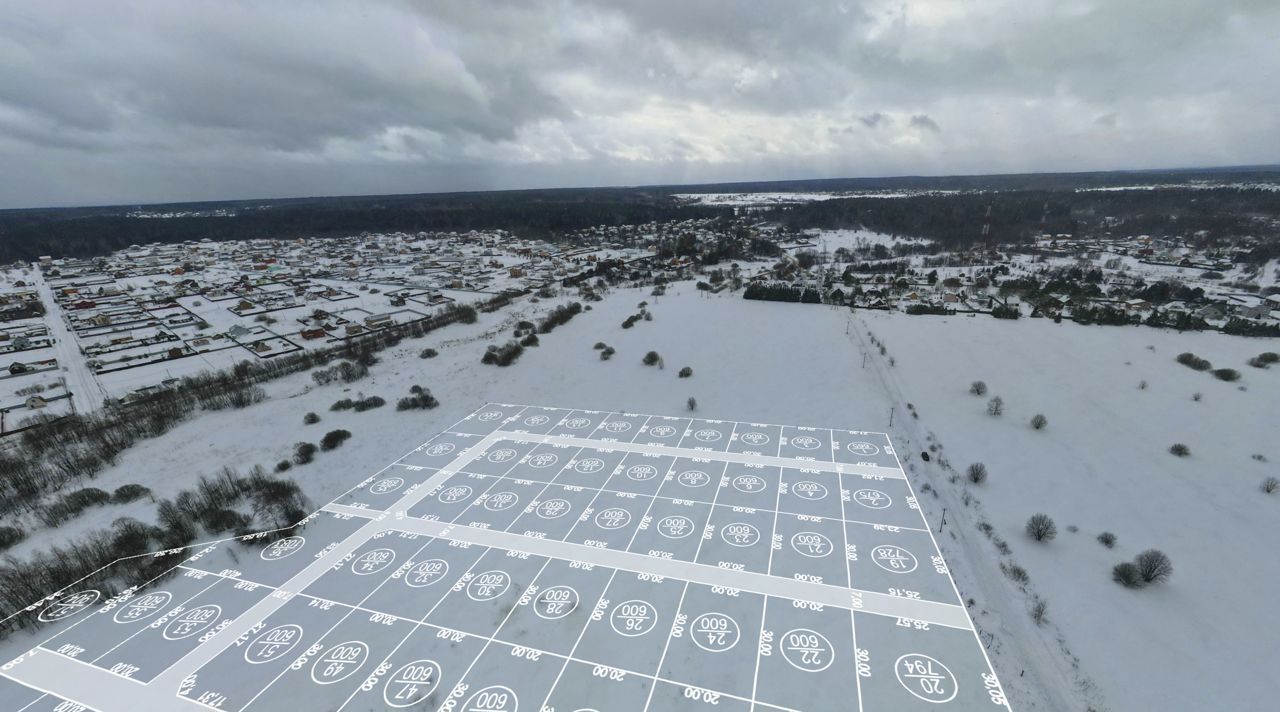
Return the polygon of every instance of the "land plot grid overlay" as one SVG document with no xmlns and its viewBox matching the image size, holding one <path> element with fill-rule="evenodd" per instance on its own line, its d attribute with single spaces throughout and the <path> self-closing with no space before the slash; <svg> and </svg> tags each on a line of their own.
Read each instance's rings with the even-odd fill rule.
<svg viewBox="0 0 1280 712">
<path fill-rule="evenodd" d="M 68 588 L 30 609 L 45 625 L 43 643 L 0 667 L 0 710 L 440 710 L 450 712 L 620 712 L 652 710 L 985 710 L 1009 706 L 887 436 L 882 433 L 507 404 L 487 404 L 315 512 L 283 539 L 219 541 L 185 550 L 165 576 L 110 597 L 95 588 Z"/>
</svg>

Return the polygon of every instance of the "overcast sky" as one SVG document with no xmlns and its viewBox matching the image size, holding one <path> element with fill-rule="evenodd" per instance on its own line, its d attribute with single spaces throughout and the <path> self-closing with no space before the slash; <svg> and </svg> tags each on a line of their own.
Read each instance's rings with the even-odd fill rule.
<svg viewBox="0 0 1280 712">
<path fill-rule="evenodd" d="M 645 184 L 795 178 L 1197 166 L 1280 162 L 1280 3 L 1276 0 L 812 0 L 645 0 L 608 2 L 588 0 L 151 0 L 0 0 L 0 207 L 560 186 Z"/>
</svg>

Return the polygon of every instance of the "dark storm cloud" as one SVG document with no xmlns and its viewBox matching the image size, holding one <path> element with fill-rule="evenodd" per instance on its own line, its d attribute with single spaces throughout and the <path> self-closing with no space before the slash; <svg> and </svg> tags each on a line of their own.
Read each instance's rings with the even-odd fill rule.
<svg viewBox="0 0 1280 712">
<path fill-rule="evenodd" d="M 0 3 L 0 163 L 0 206 L 587 184 L 763 179 L 780 176 L 1077 169 L 1280 161 L 1280 83 L 1266 80 L 1280 73 L 1280 2 L 1173 0 L 1155 6 L 1143 0 L 868 0 L 738 3 L 727 0 L 419 0 L 131 1 L 48 0 Z"/>
<path fill-rule="evenodd" d="M 936 133 L 941 131 L 941 128 L 936 121 L 927 115 L 920 114 L 910 116 L 909 125 L 913 128 L 924 130 Z"/>
</svg>

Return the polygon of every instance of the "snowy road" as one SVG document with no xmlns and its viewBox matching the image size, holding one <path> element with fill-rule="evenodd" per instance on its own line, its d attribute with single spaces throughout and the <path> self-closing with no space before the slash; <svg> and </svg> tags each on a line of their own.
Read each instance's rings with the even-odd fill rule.
<svg viewBox="0 0 1280 712">
<path fill-rule="evenodd" d="M 67 325 L 61 308 L 55 299 L 52 288 L 41 271 L 37 271 L 34 282 L 47 311 L 44 321 L 49 329 L 53 344 L 54 356 L 58 362 L 60 376 L 65 378 L 67 390 L 74 395 L 73 402 L 77 412 L 86 413 L 100 408 L 107 393 L 87 364 L 87 359 L 81 354 L 77 340 Z"/>
</svg>

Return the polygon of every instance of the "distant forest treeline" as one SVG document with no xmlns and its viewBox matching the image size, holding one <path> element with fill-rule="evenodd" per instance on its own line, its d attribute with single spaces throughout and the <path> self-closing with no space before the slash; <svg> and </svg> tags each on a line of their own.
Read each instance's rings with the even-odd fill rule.
<svg viewBox="0 0 1280 712">
<path fill-rule="evenodd" d="M 1258 235 L 1265 227 L 1253 218 L 1259 215 L 1280 218 L 1280 191 L 1257 189 L 1198 189 L 1166 188 L 1147 190 L 1101 191 L 1029 191 L 924 195 L 902 198 L 859 198 L 818 201 L 786 209 L 779 218 L 790 229 L 863 227 L 888 234 L 932 239 L 946 246 L 964 245 L 980 240 L 987 209 L 991 206 L 991 239 L 999 244 L 1028 241 L 1045 230 L 1051 233 L 1083 236 L 1103 231 L 1102 218 L 1111 217 L 1125 221 L 1116 234 L 1179 235 L 1189 237 L 1205 230 L 1207 243 L 1223 237 Z"/>
<path fill-rule="evenodd" d="M 1280 192 L 1257 189 L 1220 188 L 1211 190 L 1171 187 L 1148 189 L 1079 192 L 1077 188 L 1125 185 L 1163 185 L 1210 179 L 1228 184 L 1278 180 L 1280 171 L 1259 169 L 1250 171 L 1059 174 L 925 178 L 855 179 L 633 188 L 568 189 L 387 196 L 266 200 L 136 206 L 0 211 L 0 264 L 42 256 L 77 257 L 101 255 L 135 244 L 265 238 L 279 239 L 346 236 L 366 232 L 468 231 L 475 229 L 505 229 L 524 237 L 557 238 L 583 228 L 699 218 L 731 218 L 733 208 L 683 204 L 669 197 L 675 193 L 708 192 L 883 190 L 946 190 L 991 191 L 915 195 L 896 198 L 844 198 L 751 211 L 750 217 L 776 220 L 789 229 L 862 227 L 894 235 L 929 238 L 951 248 L 979 241 L 987 207 L 991 206 L 992 239 L 997 242 L 1024 242 L 1040 232 L 1042 220 L 1051 233 L 1078 234 L 1097 231 L 1104 216 L 1125 220 L 1120 234 L 1191 235 L 1204 229 L 1213 238 L 1258 234 L 1257 216 L 1280 217 Z M 232 214 L 152 218 L 128 217 L 131 210 L 159 213 L 224 211 Z M 1280 256 L 1274 240 L 1257 258 Z"/>
</svg>

